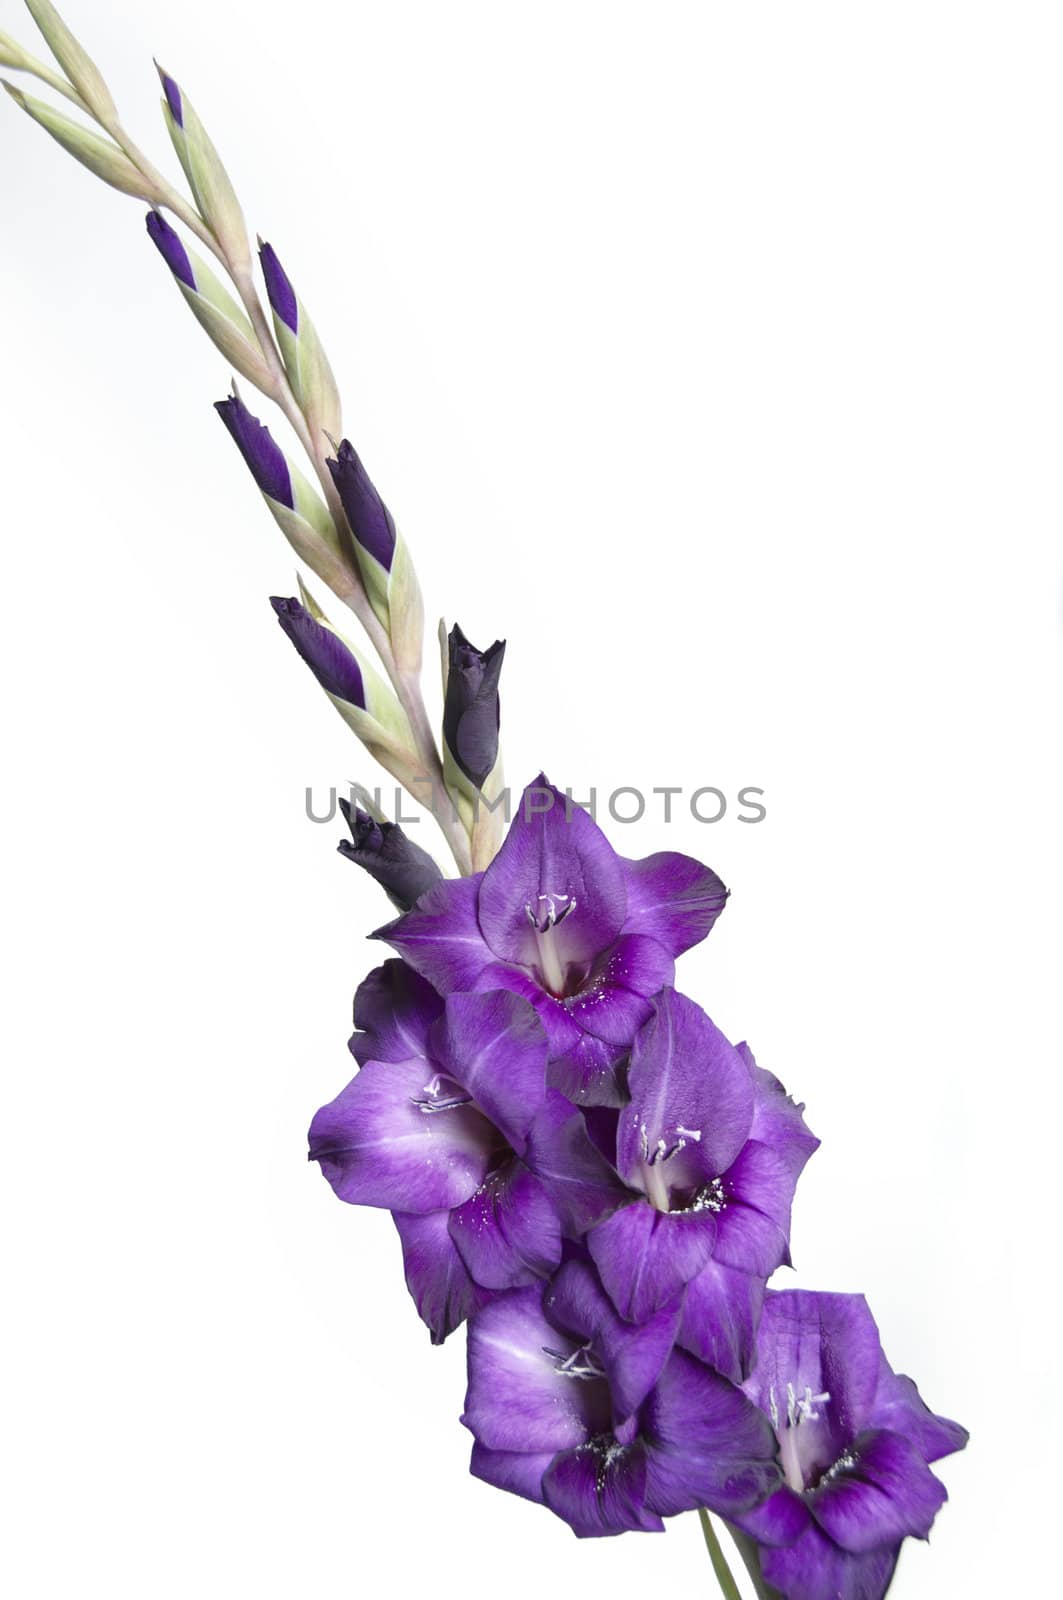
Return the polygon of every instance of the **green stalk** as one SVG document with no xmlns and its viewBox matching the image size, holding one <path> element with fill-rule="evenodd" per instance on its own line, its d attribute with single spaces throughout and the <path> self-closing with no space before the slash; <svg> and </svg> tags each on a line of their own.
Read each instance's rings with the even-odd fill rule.
<svg viewBox="0 0 1063 1600">
<path fill-rule="evenodd" d="M 742 1600 L 741 1593 L 730 1570 L 708 1513 L 704 1508 L 698 1508 L 698 1514 L 705 1542 L 716 1577 L 725 1600 Z"/>
</svg>

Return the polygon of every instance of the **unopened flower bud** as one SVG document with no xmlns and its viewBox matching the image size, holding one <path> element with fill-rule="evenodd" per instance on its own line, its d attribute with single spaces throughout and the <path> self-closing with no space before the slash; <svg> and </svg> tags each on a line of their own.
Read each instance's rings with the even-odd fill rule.
<svg viewBox="0 0 1063 1600">
<path fill-rule="evenodd" d="M 176 231 L 159 211 L 151 211 L 147 218 L 147 231 L 173 274 L 189 306 L 211 340 L 239 373 L 261 389 L 269 386 L 270 376 L 251 324 L 243 311 L 208 265 L 194 252 L 187 248 Z"/>
<path fill-rule="evenodd" d="M 359 569 L 371 605 L 389 634 L 398 664 L 404 671 L 420 671 L 423 633 L 423 601 L 408 549 L 389 511 L 369 477 L 355 449 L 346 439 L 336 447 L 336 456 L 327 461 L 354 540 Z"/>
<path fill-rule="evenodd" d="M 55 7 L 46 0 L 26 0 L 27 7 L 60 66 L 86 106 L 104 125 L 117 117 L 116 107 L 99 70 L 61 18 Z"/>
<path fill-rule="evenodd" d="M 46 103 L 28 95 L 5 80 L 4 87 L 15 102 L 80 163 L 112 187 L 122 192 L 152 202 L 157 198 L 154 187 L 112 140 L 94 132 L 62 114 Z"/>
<path fill-rule="evenodd" d="M 314 614 L 296 598 L 271 597 L 271 603 L 281 627 L 339 713 L 371 753 L 394 776 L 409 787 L 420 775 L 408 721 L 394 693 L 355 646 L 333 628 L 317 605 Z M 275 470 L 260 442 L 256 441 L 257 465 L 266 478 Z"/>
<path fill-rule="evenodd" d="M 262 241 L 260 245 L 260 258 L 278 342 L 292 389 L 306 418 L 313 436 L 338 435 L 342 429 L 340 401 L 334 376 L 314 327 L 271 245 Z"/>
<path fill-rule="evenodd" d="M 357 581 L 341 548 L 335 524 L 320 496 L 290 462 L 264 425 L 251 414 L 235 391 L 215 407 L 241 453 L 275 520 L 298 555 L 336 594 L 345 595 Z"/>
<path fill-rule="evenodd" d="M 383 887 L 393 905 L 401 912 L 411 909 L 421 894 L 442 878 L 441 870 L 428 852 L 413 843 L 398 825 L 386 820 L 379 821 L 367 812 L 340 797 L 339 804 L 352 835 L 352 841 L 342 840 L 338 848 L 341 854 L 361 867 Z"/>
<path fill-rule="evenodd" d="M 185 172 L 200 214 L 217 238 L 229 260 L 238 268 L 249 265 L 250 248 L 242 212 L 230 179 L 215 148 L 187 97 L 173 78 L 156 63 L 164 94 L 163 108 L 165 121 L 177 155 Z"/>
<path fill-rule="evenodd" d="M 456 623 L 448 636 L 449 657 L 443 723 L 445 746 L 452 760 L 476 793 L 482 790 L 497 761 L 499 748 L 500 704 L 498 687 L 505 649 L 505 641 L 496 641 L 483 653 L 469 643 Z"/>
</svg>

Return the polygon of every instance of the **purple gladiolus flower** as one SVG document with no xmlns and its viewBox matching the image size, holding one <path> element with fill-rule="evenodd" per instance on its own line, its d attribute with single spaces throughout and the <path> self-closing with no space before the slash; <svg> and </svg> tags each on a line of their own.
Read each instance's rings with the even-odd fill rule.
<svg viewBox="0 0 1063 1600">
<path fill-rule="evenodd" d="M 283 630 L 304 662 L 308 665 L 321 686 L 328 693 L 364 710 L 366 705 L 363 676 L 357 660 L 337 634 L 314 619 L 297 598 L 271 597 L 271 604 Z"/>
<path fill-rule="evenodd" d="M 968 1436 L 962 1426 L 930 1413 L 911 1380 L 894 1373 L 882 1352 L 878 1330 L 862 1295 L 786 1291 L 768 1293 L 757 1341 L 757 1365 L 743 1389 L 769 1418 L 777 1435 L 785 1483 L 761 1505 L 731 1519 L 757 1542 L 763 1579 L 785 1600 L 881 1600 L 889 1585 L 904 1537 L 925 1538 L 947 1493 L 927 1464 L 964 1447 Z"/>
<path fill-rule="evenodd" d="M 490 1293 L 544 1279 L 561 1259 L 561 1215 L 543 1184 L 526 1163 L 533 1127 L 546 1104 L 546 1036 L 532 1006 L 508 991 L 440 997 L 400 963 L 390 962 L 361 987 L 354 1016 L 361 1030 L 351 1048 L 364 1065 L 346 1089 L 314 1117 L 310 1132 L 310 1153 L 341 1200 L 391 1209 L 402 1238 L 408 1286 L 437 1343 Z"/>
<path fill-rule="evenodd" d="M 749 1371 L 765 1279 L 789 1258 L 788 1241 L 791 1205 L 798 1176 L 818 1143 L 778 1081 L 758 1067 L 746 1047 L 733 1047 L 695 1003 L 667 988 L 655 1001 L 654 1014 L 636 1036 L 627 1073 L 630 1101 L 618 1114 L 615 1166 L 629 1190 L 629 1200 L 589 1233 L 586 1245 L 619 1315 L 639 1324 L 685 1291 L 678 1342 L 737 1382 Z"/>
<path fill-rule="evenodd" d="M 499 853 L 484 873 L 439 883 L 406 916 L 377 931 L 443 994 L 503 987 L 526 996 L 540 1013 L 550 1041 L 550 1083 L 575 1102 L 619 1105 L 624 1097 L 615 1069 L 652 1013 L 651 997 L 674 980 L 674 958 L 706 936 L 725 904 L 727 892 L 715 873 L 689 857 L 667 851 L 636 862 L 619 857 L 589 815 L 540 777 L 526 792 Z"/>
<path fill-rule="evenodd" d="M 341 854 L 361 867 L 382 886 L 397 909 L 403 911 L 410 909 L 422 893 L 443 878 L 439 868 L 429 853 L 412 842 L 398 825 L 388 821 L 378 822 L 370 814 L 340 798 L 339 805 L 352 834 L 352 841 L 342 840 L 338 847 Z"/>
<path fill-rule="evenodd" d="M 259 254 L 268 296 L 272 309 L 293 334 L 298 334 L 298 304 L 294 290 L 270 243 L 260 243 Z"/>
<path fill-rule="evenodd" d="M 483 653 L 469 643 L 459 626 L 455 624 L 448 637 L 449 662 L 443 722 L 444 737 L 452 757 L 476 790 L 480 790 L 496 764 L 498 753 L 500 718 L 498 686 L 505 650 L 505 641 L 496 641 Z"/>
<path fill-rule="evenodd" d="M 504 1293 L 476 1314 L 469 1325 L 467 1395 L 463 1422 L 474 1435 L 472 1473 L 492 1484 L 548 1506 L 581 1537 L 663 1530 L 662 1518 L 703 1505 L 733 1518 L 771 1494 L 780 1481 L 772 1427 L 735 1385 L 673 1345 L 678 1309 L 667 1307 L 638 1327 L 620 1321 L 589 1264 L 575 1260 L 564 1265 L 544 1292 L 537 1286 Z"/>
<path fill-rule="evenodd" d="M 329 458 L 327 463 L 355 540 L 365 550 L 387 571 L 391 569 L 396 543 L 396 529 L 391 515 L 368 476 L 359 457 L 348 440 L 340 442 L 336 458 Z"/>
<path fill-rule="evenodd" d="M 239 449 L 261 493 L 291 509 L 295 507 L 289 466 L 283 452 L 273 439 L 268 428 L 252 415 L 236 393 L 222 401 L 215 403 L 215 407 Z"/>
<path fill-rule="evenodd" d="M 172 228 L 160 212 L 153 210 L 148 212 L 146 220 L 147 231 L 174 276 L 194 291 L 198 288 L 190 259 L 184 245 L 176 231 Z"/>
</svg>

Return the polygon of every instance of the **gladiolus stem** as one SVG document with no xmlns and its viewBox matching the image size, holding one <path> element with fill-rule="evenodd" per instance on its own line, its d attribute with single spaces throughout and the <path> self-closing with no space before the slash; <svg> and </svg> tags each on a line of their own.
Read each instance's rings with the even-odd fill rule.
<svg viewBox="0 0 1063 1600">
<path fill-rule="evenodd" d="M 732 1575 L 708 1513 L 705 1509 L 699 1507 L 698 1514 L 705 1542 L 720 1589 L 726 1600 L 742 1600 L 741 1593 Z"/>
</svg>

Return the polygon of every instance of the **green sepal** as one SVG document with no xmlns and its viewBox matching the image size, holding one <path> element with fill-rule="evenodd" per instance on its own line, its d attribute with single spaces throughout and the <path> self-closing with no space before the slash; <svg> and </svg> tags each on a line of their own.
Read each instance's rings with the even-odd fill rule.
<svg viewBox="0 0 1063 1600">
<path fill-rule="evenodd" d="M 190 308 L 211 340 L 236 370 L 262 391 L 268 392 L 271 378 L 251 324 L 242 309 L 202 258 L 189 249 L 188 253 L 196 283 L 196 290 L 191 289 L 180 278 L 176 280 Z"/>
<path fill-rule="evenodd" d="M 88 129 L 59 112 L 46 103 L 28 95 L 5 80 L 3 86 L 20 107 L 52 136 L 75 159 L 112 188 L 154 204 L 158 198 L 153 187 L 113 141 Z"/>
<path fill-rule="evenodd" d="M 274 312 L 273 319 L 277 341 L 292 389 L 306 418 L 313 436 L 324 434 L 337 438 L 342 436 L 341 404 L 335 378 L 317 333 L 301 301 L 297 300 L 298 333 L 294 334 L 285 321 Z"/>
<path fill-rule="evenodd" d="M 117 121 L 117 110 L 102 75 L 49 0 L 26 0 L 27 7 L 57 61 L 87 108 L 104 124 Z"/>
</svg>

